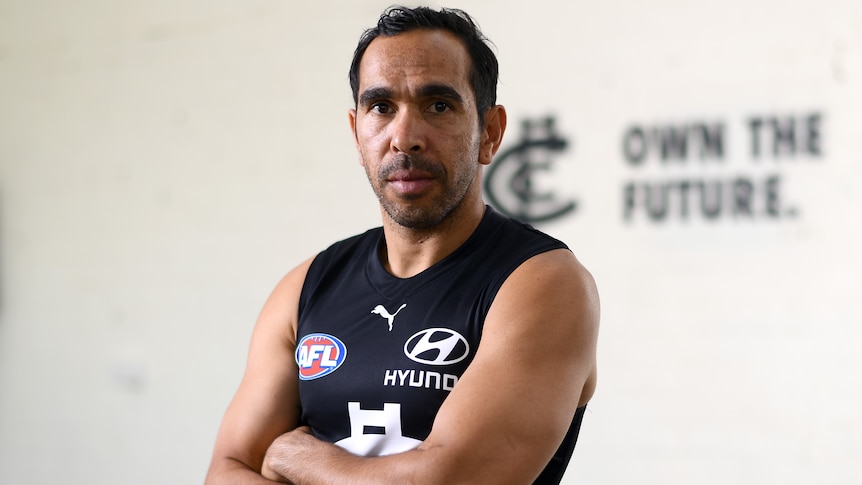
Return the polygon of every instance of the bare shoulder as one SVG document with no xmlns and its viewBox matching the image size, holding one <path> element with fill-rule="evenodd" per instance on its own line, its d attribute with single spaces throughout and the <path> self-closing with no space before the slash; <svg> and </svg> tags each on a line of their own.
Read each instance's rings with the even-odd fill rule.
<svg viewBox="0 0 862 485">
<path fill-rule="evenodd" d="M 570 250 L 566 249 L 557 249 L 541 253 L 529 259 L 523 263 L 513 275 L 518 272 L 538 275 L 545 274 L 550 277 L 571 278 L 576 282 L 580 282 L 589 286 L 595 287 L 592 275 Z"/>
<path fill-rule="evenodd" d="M 269 296 L 261 311 L 256 327 L 255 334 L 262 333 L 269 335 L 277 334 L 285 338 L 291 343 L 295 344 L 296 326 L 299 299 L 308 270 L 315 257 L 311 257 L 299 264 L 285 275 L 278 283 Z"/>
<path fill-rule="evenodd" d="M 593 277 L 572 252 L 566 249 L 558 249 L 539 254 L 529 259 L 522 264 L 508 277 L 494 301 L 491 312 L 496 313 L 506 313 L 520 309 L 526 310 L 531 309 L 543 314 L 553 313 L 556 318 L 552 319 L 564 326 L 574 325 L 597 326 L 599 318 L 599 300 L 597 287 Z"/>
</svg>

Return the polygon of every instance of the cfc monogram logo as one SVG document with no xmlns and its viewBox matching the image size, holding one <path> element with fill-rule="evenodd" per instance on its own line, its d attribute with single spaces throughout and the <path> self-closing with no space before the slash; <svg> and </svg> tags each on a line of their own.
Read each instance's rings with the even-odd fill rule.
<svg viewBox="0 0 862 485">
<path fill-rule="evenodd" d="M 484 181 L 484 189 L 490 203 L 501 212 L 509 216 L 527 223 L 535 223 L 556 219 L 574 211 L 577 205 L 574 200 L 559 200 L 556 194 L 551 191 L 537 192 L 534 178 L 538 171 L 553 172 L 553 157 L 567 150 L 569 143 L 557 133 L 553 116 L 538 120 L 523 120 L 521 142 L 497 156 L 494 163 L 488 167 Z"/>
</svg>

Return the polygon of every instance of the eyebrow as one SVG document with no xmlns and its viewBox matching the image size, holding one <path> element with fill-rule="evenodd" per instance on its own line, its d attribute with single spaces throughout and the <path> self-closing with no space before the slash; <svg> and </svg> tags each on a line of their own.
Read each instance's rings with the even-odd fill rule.
<svg viewBox="0 0 862 485">
<path fill-rule="evenodd" d="M 417 95 L 428 98 L 433 97 L 438 97 L 448 99 L 462 105 L 464 100 L 458 91 L 448 85 L 442 84 L 430 84 L 419 87 Z"/>
<path fill-rule="evenodd" d="M 360 94 L 358 101 L 358 105 L 365 106 L 370 104 L 374 101 L 381 99 L 391 98 L 394 92 L 390 89 L 385 87 L 371 87 Z"/>
<path fill-rule="evenodd" d="M 417 93 L 418 97 L 425 98 L 430 98 L 435 97 L 447 99 L 459 104 L 464 104 L 463 98 L 458 91 L 446 84 L 428 84 L 418 88 Z M 386 87 L 379 86 L 370 88 L 361 93 L 358 99 L 358 104 L 362 106 L 367 106 L 377 100 L 392 98 L 395 96 L 394 91 Z"/>
</svg>

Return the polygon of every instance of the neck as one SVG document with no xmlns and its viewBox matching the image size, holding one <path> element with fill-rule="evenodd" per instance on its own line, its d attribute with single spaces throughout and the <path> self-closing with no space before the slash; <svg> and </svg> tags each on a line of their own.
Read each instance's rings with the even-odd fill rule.
<svg viewBox="0 0 862 485">
<path fill-rule="evenodd" d="M 404 278 L 415 276 L 440 261 L 460 247 L 473 233 L 481 221 L 485 210 L 484 201 L 480 200 L 470 203 L 466 200 L 441 223 L 431 228 L 423 229 L 410 229 L 396 223 L 383 211 L 385 245 L 381 249 L 380 260 L 389 273 L 397 277 Z"/>
</svg>

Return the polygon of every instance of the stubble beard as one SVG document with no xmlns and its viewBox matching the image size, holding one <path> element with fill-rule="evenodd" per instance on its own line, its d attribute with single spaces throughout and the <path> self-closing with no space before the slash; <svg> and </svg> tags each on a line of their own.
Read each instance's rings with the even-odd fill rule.
<svg viewBox="0 0 862 485">
<path fill-rule="evenodd" d="M 401 155 L 380 167 L 374 177 L 366 170 L 366 174 L 382 208 L 395 223 L 408 229 L 419 230 L 431 229 L 443 223 L 460 207 L 476 178 L 479 163 L 474 162 L 477 158 L 467 156 L 455 164 L 456 177 L 451 184 L 445 183 L 442 187 L 442 192 L 431 200 L 413 205 L 412 201 L 417 201 L 428 196 L 422 195 L 395 198 L 387 196 L 384 189 L 387 184 L 387 179 L 392 172 L 403 169 L 415 169 L 428 173 L 437 180 L 447 181 L 447 171 L 443 166 L 420 155 Z M 463 169 L 472 165 L 472 169 Z"/>
</svg>

